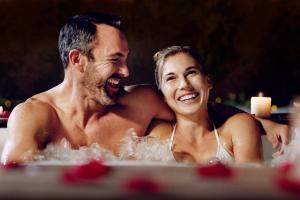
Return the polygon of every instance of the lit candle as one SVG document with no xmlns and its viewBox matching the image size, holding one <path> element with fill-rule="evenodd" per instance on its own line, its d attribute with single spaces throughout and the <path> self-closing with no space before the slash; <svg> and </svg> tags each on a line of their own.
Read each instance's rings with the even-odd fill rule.
<svg viewBox="0 0 300 200">
<path fill-rule="evenodd" d="M 251 114 L 253 114 L 258 117 L 266 118 L 270 116 L 271 106 L 271 97 L 263 97 L 263 94 L 260 92 L 258 96 L 259 97 L 251 97 Z"/>
</svg>

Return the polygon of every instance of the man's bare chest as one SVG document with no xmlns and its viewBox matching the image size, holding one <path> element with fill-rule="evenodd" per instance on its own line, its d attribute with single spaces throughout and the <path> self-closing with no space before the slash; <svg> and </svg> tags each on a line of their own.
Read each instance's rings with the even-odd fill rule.
<svg viewBox="0 0 300 200">
<path fill-rule="evenodd" d="M 89 146 L 94 143 L 98 144 L 103 148 L 107 149 L 114 152 L 117 152 L 119 147 L 129 133 L 128 134 L 129 129 L 134 129 L 138 135 L 143 136 L 150 122 L 146 121 L 142 124 L 140 120 L 135 120 L 131 117 L 112 113 L 100 117 L 96 119 L 90 121 L 83 127 L 78 125 L 76 122 L 69 120 L 69 123 L 62 123 L 54 138 L 55 142 L 57 143 L 65 138 L 71 145 L 74 149 L 78 148 L 82 146 Z"/>
</svg>

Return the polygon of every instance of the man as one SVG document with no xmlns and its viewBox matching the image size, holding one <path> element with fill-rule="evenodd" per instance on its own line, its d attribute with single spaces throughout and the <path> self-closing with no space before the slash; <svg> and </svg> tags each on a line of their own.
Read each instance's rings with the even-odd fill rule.
<svg viewBox="0 0 300 200">
<path fill-rule="evenodd" d="M 44 149 L 49 142 L 58 143 L 65 138 L 70 144 L 72 148 L 78 148 L 96 143 L 117 155 L 119 145 L 128 129 L 134 128 L 139 137 L 145 135 L 147 128 L 153 119 L 173 120 L 173 114 L 162 100 L 154 88 L 147 86 L 133 87 L 130 92 L 125 92 L 119 84 L 121 79 L 129 76 L 126 60 L 129 52 L 127 41 L 121 30 L 121 22 L 119 17 L 105 14 L 90 14 L 73 16 L 61 29 L 59 37 L 59 51 L 65 70 L 65 76 L 63 82 L 55 87 L 42 93 L 35 95 L 14 109 L 8 121 L 9 136 L 5 145 L 2 156 L 2 162 L 22 162 L 31 160 L 38 151 Z M 265 130 L 277 130 L 269 133 L 277 141 L 276 136 L 280 133 L 285 136 L 286 131 L 278 131 L 277 127 L 282 127 L 269 121 L 264 125 L 273 127 Z M 285 142 L 285 137 L 282 137 Z"/>
</svg>

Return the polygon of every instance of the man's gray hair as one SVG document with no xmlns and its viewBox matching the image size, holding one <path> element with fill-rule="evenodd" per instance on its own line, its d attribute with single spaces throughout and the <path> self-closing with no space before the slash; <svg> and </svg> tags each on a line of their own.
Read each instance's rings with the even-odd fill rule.
<svg viewBox="0 0 300 200">
<path fill-rule="evenodd" d="M 92 54 L 92 49 L 93 51 L 96 35 L 97 29 L 96 24 L 106 24 L 114 27 L 121 30 L 121 17 L 115 15 L 100 13 L 85 13 L 87 14 L 78 15 L 71 17 L 63 27 L 62 27 L 60 31 L 58 44 L 60 56 L 63 64 L 64 68 L 67 68 L 69 62 L 68 57 L 69 52 L 73 49 L 77 49 L 84 55 L 88 56 L 88 59 L 93 60 L 94 58 Z"/>
</svg>

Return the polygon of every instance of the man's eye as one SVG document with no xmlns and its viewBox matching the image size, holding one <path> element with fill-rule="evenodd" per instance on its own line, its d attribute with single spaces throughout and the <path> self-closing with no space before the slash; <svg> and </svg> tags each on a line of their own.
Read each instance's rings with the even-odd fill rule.
<svg viewBox="0 0 300 200">
<path fill-rule="evenodd" d="M 116 58 L 109 60 L 113 63 L 118 63 L 119 62 L 119 58 Z"/>
</svg>

